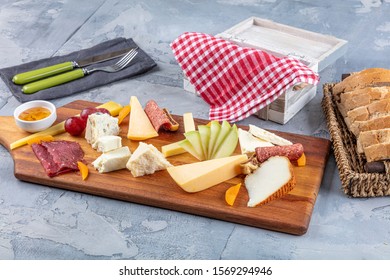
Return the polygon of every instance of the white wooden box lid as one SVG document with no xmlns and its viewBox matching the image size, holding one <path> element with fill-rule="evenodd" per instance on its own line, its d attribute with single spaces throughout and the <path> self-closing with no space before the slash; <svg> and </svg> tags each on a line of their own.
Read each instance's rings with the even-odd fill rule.
<svg viewBox="0 0 390 280">
<path fill-rule="evenodd" d="M 216 36 L 236 43 L 240 45 L 264 50 L 276 56 L 293 56 L 300 60 L 309 64 L 318 64 L 318 69 L 313 69 L 319 72 L 334 62 L 346 52 L 347 45 L 347 41 L 331 36 L 317 33 L 277 23 L 256 17 L 252 17 L 245 20 Z"/>
</svg>

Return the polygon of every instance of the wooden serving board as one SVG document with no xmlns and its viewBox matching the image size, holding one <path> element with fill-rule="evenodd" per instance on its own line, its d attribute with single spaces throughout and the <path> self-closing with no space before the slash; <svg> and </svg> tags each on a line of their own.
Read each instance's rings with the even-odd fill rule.
<svg viewBox="0 0 390 280">
<path fill-rule="evenodd" d="M 90 163 L 101 154 L 93 150 L 83 137 L 73 137 L 66 133 L 54 137 L 58 139 L 79 141 L 85 153 L 85 160 L 89 163 L 90 175 L 84 182 L 78 172 L 65 174 L 52 178 L 47 176 L 31 148 L 28 145 L 9 151 L 14 161 L 14 171 L 15 177 L 21 180 L 44 185 L 111 198 L 203 216 L 256 227 L 298 235 L 302 235 L 307 231 L 315 202 L 319 190 L 330 149 L 330 140 L 301 135 L 278 132 L 274 132 L 293 142 L 299 142 L 303 144 L 308 164 L 304 167 L 294 167 L 297 183 L 296 187 L 288 194 L 282 198 L 271 202 L 265 205 L 253 208 L 247 208 L 248 194 L 243 184 L 234 206 L 227 205 L 224 198 L 225 192 L 228 187 L 243 181 L 244 177 L 237 177 L 201 192 L 195 193 L 187 193 L 179 187 L 165 170 L 151 175 L 135 178 L 131 174 L 127 169 L 104 174 L 99 174 Z M 29 134 L 17 128 L 12 116 L 0 116 L 0 143 L 9 150 L 10 143 Z M 161 132 L 159 137 L 144 141 L 154 145 L 160 150 L 161 146 L 183 139 L 183 124 L 181 116 L 173 116 L 181 126 L 178 132 Z M 78 100 L 57 109 L 58 117 L 58 122 L 77 114 L 84 108 L 99 105 L 92 102 Z M 123 145 L 128 145 L 133 153 L 138 145 L 138 141 L 131 141 L 126 138 L 128 123 L 128 116 L 121 125 L 121 136 L 123 136 Z M 197 161 L 189 153 L 167 158 L 174 165 L 184 164 Z M 196 124 L 204 124 L 209 121 L 196 119 Z M 235 152 L 240 153 L 239 146 Z M 243 130 L 248 128 L 242 125 Z"/>
</svg>

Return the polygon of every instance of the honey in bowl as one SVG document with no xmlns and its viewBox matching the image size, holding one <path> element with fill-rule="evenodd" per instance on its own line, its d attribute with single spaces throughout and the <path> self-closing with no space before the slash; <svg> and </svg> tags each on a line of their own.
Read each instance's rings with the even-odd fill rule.
<svg viewBox="0 0 390 280">
<path fill-rule="evenodd" d="M 18 118 L 24 121 L 34 121 L 41 120 L 47 117 L 51 114 L 51 111 L 48 109 L 44 107 L 34 107 L 26 110 L 19 114 Z"/>
</svg>

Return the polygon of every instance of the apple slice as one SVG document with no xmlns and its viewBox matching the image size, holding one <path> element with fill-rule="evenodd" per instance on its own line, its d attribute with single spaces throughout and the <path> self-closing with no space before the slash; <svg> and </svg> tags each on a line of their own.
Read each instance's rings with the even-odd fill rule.
<svg viewBox="0 0 390 280">
<path fill-rule="evenodd" d="M 197 156 L 195 157 L 202 161 L 206 159 L 206 156 L 205 156 L 203 151 L 202 144 L 199 131 L 188 131 L 190 132 L 185 132 L 184 135 L 186 138 L 191 144 Z M 186 149 L 183 145 L 182 147 L 185 149 Z"/>
<path fill-rule="evenodd" d="M 224 141 L 226 136 L 227 136 L 231 129 L 231 125 L 225 119 L 222 123 L 220 131 L 213 147 L 213 149 L 209 158 L 215 158 L 214 156 Z"/>
<path fill-rule="evenodd" d="M 197 152 L 188 139 L 185 139 L 176 143 L 186 151 L 199 160 L 202 160 L 202 158 Z"/>
<path fill-rule="evenodd" d="M 198 125 L 198 130 L 199 132 L 202 145 L 203 153 L 206 156 L 208 156 L 208 149 L 210 137 L 210 127 L 206 125 Z"/>
<path fill-rule="evenodd" d="M 238 129 L 235 123 L 230 129 L 228 133 L 222 142 L 220 146 L 214 154 L 213 157 L 214 159 L 218 158 L 227 157 L 231 155 L 235 151 L 238 141 Z"/>
<path fill-rule="evenodd" d="M 210 137 L 208 149 L 208 154 L 207 158 L 211 158 L 214 146 L 218 137 L 218 135 L 221 129 L 221 126 L 219 122 L 217 121 L 211 121 L 210 124 Z"/>
</svg>

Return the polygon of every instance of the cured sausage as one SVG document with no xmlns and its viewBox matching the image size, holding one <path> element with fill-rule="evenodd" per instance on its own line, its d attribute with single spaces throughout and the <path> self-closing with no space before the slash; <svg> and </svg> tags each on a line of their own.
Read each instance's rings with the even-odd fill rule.
<svg viewBox="0 0 390 280">
<path fill-rule="evenodd" d="M 165 109 L 161 109 L 154 100 L 149 100 L 145 106 L 144 110 L 152 124 L 154 128 L 157 132 L 162 128 L 169 131 L 174 131 L 178 129 L 178 125 L 176 121 L 173 120 L 173 119 Z"/>
<path fill-rule="evenodd" d="M 255 149 L 256 157 L 258 162 L 261 163 L 265 161 L 269 158 L 273 156 L 283 156 L 287 157 L 290 161 L 295 161 L 299 159 L 302 155 L 304 151 L 302 144 L 298 143 L 294 143 L 296 144 L 282 146 L 262 147 L 258 147 Z"/>
<path fill-rule="evenodd" d="M 34 153 L 39 160 L 44 169 L 46 173 L 49 177 L 53 177 L 60 174 L 78 170 L 77 161 L 83 161 L 84 153 L 79 143 L 71 141 L 60 140 L 58 141 L 47 142 L 43 142 L 40 144 L 33 144 L 32 147 Z"/>
</svg>

